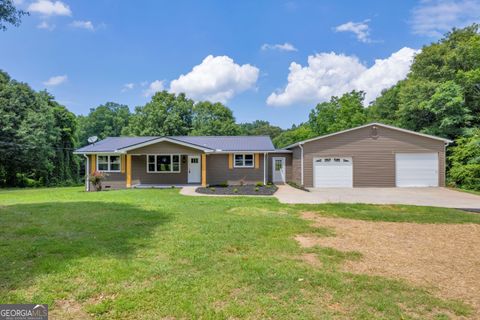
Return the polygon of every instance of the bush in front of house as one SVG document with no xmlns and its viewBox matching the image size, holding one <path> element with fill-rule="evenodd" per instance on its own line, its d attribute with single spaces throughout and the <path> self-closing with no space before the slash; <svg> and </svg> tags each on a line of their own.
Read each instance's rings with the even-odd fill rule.
<svg viewBox="0 0 480 320">
<path fill-rule="evenodd" d="M 98 171 L 96 171 L 88 177 L 91 184 L 94 186 L 95 191 L 101 191 L 102 189 L 102 182 L 106 177 L 107 176 L 103 173 Z"/>
</svg>

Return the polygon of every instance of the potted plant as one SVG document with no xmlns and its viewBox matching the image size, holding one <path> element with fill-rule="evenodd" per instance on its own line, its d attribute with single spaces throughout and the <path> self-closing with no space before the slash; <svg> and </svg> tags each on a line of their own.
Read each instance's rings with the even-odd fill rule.
<svg viewBox="0 0 480 320">
<path fill-rule="evenodd" d="M 94 173 L 90 175 L 89 180 L 93 185 L 95 189 L 95 191 L 101 191 L 102 189 L 102 182 L 105 178 L 107 176 L 103 173 L 98 171 L 95 171 Z"/>
</svg>

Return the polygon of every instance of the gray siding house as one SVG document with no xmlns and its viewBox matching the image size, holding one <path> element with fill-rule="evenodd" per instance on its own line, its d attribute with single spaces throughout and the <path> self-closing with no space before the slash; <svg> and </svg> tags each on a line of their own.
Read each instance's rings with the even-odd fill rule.
<svg viewBox="0 0 480 320">
<path fill-rule="evenodd" d="M 83 154 L 86 158 L 87 173 L 86 187 L 89 191 L 88 176 L 98 170 L 108 174 L 104 184 L 106 188 L 116 189 L 136 187 L 183 185 L 253 184 L 259 182 L 283 183 L 291 181 L 309 188 L 338 187 L 421 187 L 445 185 L 445 148 L 451 141 L 443 138 L 432 136 L 378 123 L 366 125 L 295 143 L 283 149 L 275 149 L 269 137 L 265 136 L 204 136 L 146 137 L 111 137 L 76 150 L 75 154 Z"/>
</svg>

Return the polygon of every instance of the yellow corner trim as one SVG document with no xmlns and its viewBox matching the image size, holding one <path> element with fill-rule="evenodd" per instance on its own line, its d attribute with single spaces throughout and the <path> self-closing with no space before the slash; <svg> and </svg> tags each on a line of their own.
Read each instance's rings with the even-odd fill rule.
<svg viewBox="0 0 480 320">
<path fill-rule="evenodd" d="M 96 170 L 96 160 L 97 156 L 95 155 L 91 155 L 91 156 L 90 173 L 93 174 Z"/>
<path fill-rule="evenodd" d="M 258 169 L 260 164 L 260 155 L 259 153 L 255 153 L 255 169 Z"/>
<path fill-rule="evenodd" d="M 201 157 L 201 182 L 203 187 L 205 187 L 207 186 L 206 171 L 206 154 L 202 154 Z"/>
<path fill-rule="evenodd" d="M 121 173 L 125 173 L 125 167 L 126 157 L 125 155 L 121 155 Z"/>
<path fill-rule="evenodd" d="M 129 188 L 131 187 L 131 155 L 126 155 L 126 187 Z"/>
<path fill-rule="evenodd" d="M 233 154 L 228 154 L 228 165 L 229 169 L 233 169 Z"/>
</svg>

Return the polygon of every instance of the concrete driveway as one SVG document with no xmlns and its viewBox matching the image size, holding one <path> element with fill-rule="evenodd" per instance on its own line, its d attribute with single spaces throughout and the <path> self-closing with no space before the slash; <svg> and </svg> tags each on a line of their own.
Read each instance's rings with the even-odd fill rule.
<svg viewBox="0 0 480 320">
<path fill-rule="evenodd" d="M 333 188 L 311 189 L 307 192 L 294 188 L 288 185 L 281 185 L 275 195 L 281 203 L 300 204 L 343 203 L 393 204 L 399 204 L 428 206 L 473 209 L 480 209 L 480 196 L 475 195 L 468 193 L 456 191 L 446 188 Z"/>
</svg>

